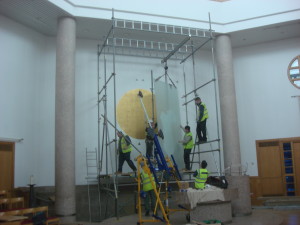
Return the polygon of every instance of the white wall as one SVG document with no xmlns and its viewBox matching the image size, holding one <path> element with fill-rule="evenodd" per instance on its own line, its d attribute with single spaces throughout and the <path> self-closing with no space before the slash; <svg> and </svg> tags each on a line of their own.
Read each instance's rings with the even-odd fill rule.
<svg viewBox="0 0 300 225">
<path fill-rule="evenodd" d="M 234 68 L 236 88 L 239 125 L 240 138 L 242 158 L 242 162 L 244 165 L 248 164 L 248 173 L 251 175 L 257 175 L 256 149 L 255 142 L 257 140 L 300 136 L 300 121 L 299 102 L 297 98 L 290 98 L 294 95 L 299 95 L 300 90 L 294 87 L 290 82 L 287 75 L 287 69 L 290 62 L 295 56 L 299 55 L 300 49 L 300 38 L 279 41 L 252 46 L 234 49 L 233 53 L 234 57 Z"/>
<path fill-rule="evenodd" d="M 44 143 L 39 139 L 42 137 L 48 137 L 50 133 L 43 133 L 41 125 L 43 122 L 41 116 L 41 107 L 43 103 L 43 83 L 41 83 L 44 73 L 43 62 L 46 40 L 44 36 L 8 19 L 0 15 L 0 37 L 1 49 L 0 72 L 0 130 L 0 137 L 11 138 L 24 138 L 24 142 L 16 143 L 15 162 L 15 186 L 23 185 L 27 185 L 29 181 L 29 176 L 33 173 L 37 179 L 37 174 L 45 169 L 50 172 L 50 177 L 53 172 L 53 165 L 49 161 L 48 155 L 44 148 L 49 146 L 49 142 Z M 42 174 L 47 180 L 49 174 Z M 49 121 L 47 121 L 47 126 L 49 126 Z"/>
</svg>

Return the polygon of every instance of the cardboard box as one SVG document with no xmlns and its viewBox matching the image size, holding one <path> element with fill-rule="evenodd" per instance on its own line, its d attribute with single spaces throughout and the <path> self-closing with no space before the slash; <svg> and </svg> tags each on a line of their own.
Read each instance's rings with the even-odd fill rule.
<svg viewBox="0 0 300 225">
<path fill-rule="evenodd" d="M 189 182 L 183 181 L 179 181 L 178 185 L 179 183 L 179 190 L 185 190 L 189 188 Z"/>
</svg>

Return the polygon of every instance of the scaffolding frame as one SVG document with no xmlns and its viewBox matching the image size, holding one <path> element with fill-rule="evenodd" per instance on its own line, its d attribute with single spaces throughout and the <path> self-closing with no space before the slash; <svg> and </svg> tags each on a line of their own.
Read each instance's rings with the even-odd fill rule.
<svg viewBox="0 0 300 225">
<path fill-rule="evenodd" d="M 189 54 L 189 55 L 180 62 L 181 63 L 185 62 L 188 58 L 192 56 L 193 71 L 194 83 L 194 89 L 187 93 L 186 92 L 186 88 L 185 89 L 185 94 L 181 97 L 185 99 L 185 101 L 182 105 L 186 107 L 186 114 L 187 112 L 187 105 L 191 102 L 193 102 L 195 97 L 198 97 L 197 90 L 198 90 L 213 82 L 214 86 L 215 104 L 216 117 L 217 129 L 217 138 L 213 140 L 211 140 L 202 144 L 210 144 L 210 150 L 205 151 L 201 151 L 200 147 L 200 143 L 196 145 L 197 138 L 195 138 L 195 144 L 192 152 L 191 153 L 192 157 L 191 164 L 191 169 L 194 163 L 198 163 L 200 167 L 201 159 L 200 154 L 205 153 L 212 153 L 216 168 L 219 175 L 220 176 L 222 175 L 221 150 L 220 136 L 219 117 L 218 101 L 217 94 L 217 84 L 215 64 L 214 49 L 214 41 L 213 43 L 214 38 L 212 33 L 211 24 L 210 13 L 209 16 L 210 35 L 209 39 L 202 44 L 194 50 L 193 48 L 192 53 Z M 211 51 L 213 74 L 213 78 L 209 81 L 203 84 L 198 87 L 196 87 L 195 64 L 194 55 L 199 49 L 208 43 L 209 41 L 211 45 Z M 215 157 L 214 152 L 217 152 L 219 157 L 219 167 L 217 164 Z M 188 96 L 193 93 L 194 93 L 194 98 L 190 99 L 192 100 L 187 101 L 187 96 Z M 218 147 L 215 149 L 212 148 L 212 142 L 217 142 Z M 193 161 L 196 154 L 197 156 L 198 154 L 198 161 Z M 186 115 L 187 125 L 188 123 L 188 116 Z M 196 107 L 196 116 L 197 114 L 197 105 Z M 198 149 L 196 151 L 196 146 L 197 146 Z M 184 79 L 184 82 L 186 82 L 186 79 Z"/>
<path fill-rule="evenodd" d="M 114 143 L 115 150 L 117 151 L 117 136 L 115 132 L 113 141 L 109 140 L 107 121 L 103 119 L 103 128 L 101 132 L 101 108 L 100 103 L 103 102 L 104 118 L 107 118 L 107 85 L 113 81 L 113 100 L 114 116 L 112 125 L 116 128 L 117 124 L 116 113 L 116 55 L 124 55 L 141 57 L 160 58 L 161 62 L 165 64 L 165 80 L 167 83 L 167 76 L 172 81 L 168 75 L 166 70 L 168 60 L 180 60 L 183 64 L 191 55 L 193 60 L 193 73 L 194 81 L 196 80 L 194 54 L 205 45 L 213 40 L 210 17 L 209 18 L 209 29 L 203 29 L 153 23 L 147 22 L 128 20 L 118 19 L 114 17 L 114 11 L 112 8 L 112 24 L 102 44 L 98 45 L 97 58 L 97 89 L 98 131 L 98 160 L 100 167 L 98 177 L 98 182 L 100 182 L 101 173 L 103 173 L 102 168 L 104 158 L 103 155 L 106 152 L 105 160 L 106 164 L 104 178 L 108 178 L 108 146 Z M 138 31 L 176 36 L 181 38 L 179 44 L 166 42 L 162 42 L 154 40 L 141 40 L 130 38 L 119 37 L 116 33 L 119 29 L 134 32 Z M 119 219 L 118 206 L 118 189 L 119 191 L 118 175 L 113 176 L 114 190 L 112 190 L 108 184 L 105 189 L 110 196 L 114 191 L 115 205 L 115 216 Z M 106 55 L 112 55 L 112 72 L 107 80 L 106 68 Z M 102 87 L 100 85 L 100 67 L 101 55 L 104 55 L 104 83 Z M 188 125 L 187 105 L 189 103 L 186 101 L 189 94 L 186 93 L 186 75 L 184 74 L 186 119 Z M 152 79 L 151 90 L 153 94 L 153 73 L 151 70 L 151 81 Z M 115 164 L 117 168 L 118 158 L 117 153 L 115 151 Z M 201 43 L 194 49 L 194 39 Z M 194 89 L 191 93 L 197 93 L 195 81 L 194 84 Z M 213 58 L 213 67 L 215 67 L 214 56 Z M 218 109 L 216 96 L 216 111 Z M 216 81 L 214 68 L 214 81 Z M 218 138 L 219 136 L 219 124 L 218 126 Z M 191 40 L 191 44 L 186 43 Z M 134 50 L 124 52 L 124 50 Z M 216 92 L 216 83 L 215 85 L 215 94 Z M 200 162 L 200 153 L 199 155 L 199 164 Z M 165 56 L 166 52 L 169 55 Z M 152 108 L 154 103 L 152 101 Z M 104 91 L 103 95 L 100 94 Z"/>
</svg>

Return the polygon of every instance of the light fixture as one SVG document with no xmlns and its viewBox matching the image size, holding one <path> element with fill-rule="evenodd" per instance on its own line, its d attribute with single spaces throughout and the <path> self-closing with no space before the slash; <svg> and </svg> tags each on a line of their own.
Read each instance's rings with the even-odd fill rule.
<svg viewBox="0 0 300 225">
<path fill-rule="evenodd" d="M 230 1 L 228 0 L 210 0 L 210 1 L 223 2 Z"/>
</svg>

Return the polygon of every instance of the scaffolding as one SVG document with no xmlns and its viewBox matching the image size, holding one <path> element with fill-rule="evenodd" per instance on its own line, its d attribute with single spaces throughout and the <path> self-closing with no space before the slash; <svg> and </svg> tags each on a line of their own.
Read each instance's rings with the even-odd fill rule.
<svg viewBox="0 0 300 225">
<path fill-rule="evenodd" d="M 200 167 L 201 159 L 200 154 L 206 153 L 210 153 L 212 154 L 217 171 L 218 175 L 221 176 L 222 165 L 221 162 L 221 148 L 219 126 L 219 117 L 218 115 L 219 111 L 218 107 L 217 88 L 217 83 L 215 66 L 214 47 L 213 36 L 211 26 L 211 20 L 209 14 L 209 24 L 210 28 L 209 30 L 210 34 L 209 36 L 210 38 L 203 43 L 201 45 L 194 49 L 192 44 L 192 52 L 179 63 L 184 63 L 188 58 L 192 57 L 193 72 L 194 84 L 194 89 L 187 93 L 186 88 L 186 77 L 184 71 L 184 87 L 185 93 L 182 97 L 185 101 L 183 105 L 186 111 L 186 124 L 189 125 L 187 110 L 187 105 L 192 102 L 194 102 L 194 98 L 198 96 L 197 91 L 209 84 L 213 83 L 215 102 L 216 121 L 217 131 L 217 138 L 203 143 L 203 145 L 210 144 L 210 150 L 201 151 L 200 146 L 195 137 L 195 144 L 192 152 L 191 153 L 192 157 L 191 164 L 191 169 L 194 163 L 198 163 Z M 208 43 L 212 44 L 211 45 L 211 52 L 212 68 L 213 70 L 212 75 L 213 75 L 212 79 L 206 82 L 198 87 L 196 87 L 196 76 L 194 54 L 205 45 Z M 218 165 L 215 157 L 214 152 L 218 152 L 219 164 Z M 212 142 L 217 142 L 218 147 L 215 149 L 212 148 Z M 190 94 L 194 94 L 194 96 L 191 100 L 187 100 L 187 96 L 192 95 Z M 198 155 L 198 160 L 194 162 L 195 155 Z M 196 107 L 196 116 L 197 114 L 197 105 Z"/>
<path fill-rule="evenodd" d="M 109 205 L 108 195 L 115 201 L 115 216 L 119 219 L 119 188 L 118 175 L 113 173 L 117 169 L 113 167 L 113 157 L 116 167 L 118 163 L 117 150 L 117 136 L 115 132 L 111 140 L 107 120 L 102 118 L 108 118 L 107 110 L 108 88 L 108 84 L 112 82 L 112 90 L 113 104 L 114 115 L 111 124 L 115 129 L 117 127 L 116 110 L 116 55 L 134 56 L 148 58 L 159 58 L 164 65 L 165 73 L 155 80 L 165 76 L 166 83 L 168 78 L 175 87 L 176 87 L 167 72 L 168 67 L 167 64 L 168 60 L 178 60 L 182 64 L 192 56 L 193 64 L 194 89 L 187 94 L 186 87 L 186 76 L 184 72 L 184 86 L 185 94 L 183 97 L 185 100 L 186 120 L 188 125 L 188 119 L 187 106 L 191 101 L 187 101 L 187 96 L 193 93 L 197 96 L 197 90 L 213 81 L 216 94 L 216 85 L 215 68 L 213 68 L 213 79 L 199 87 L 196 87 L 196 77 L 194 56 L 196 52 L 208 43 L 211 43 L 212 59 L 214 67 L 213 32 L 211 28 L 211 22 L 209 16 L 209 29 L 202 29 L 153 23 L 147 22 L 118 19 L 114 17 L 114 10 L 112 10 L 112 24 L 102 44 L 98 44 L 97 59 L 97 101 L 98 111 L 97 115 L 98 129 L 98 152 L 97 157 L 99 168 L 97 176 L 99 185 L 99 193 L 105 193 L 107 198 L 105 203 Z M 107 55 L 112 56 L 112 72 L 108 77 L 106 59 Z M 136 32 L 147 32 L 147 38 L 140 40 L 135 38 Z M 173 42 L 160 42 L 162 36 L 166 37 Z M 218 145 L 220 146 L 219 131 L 219 123 L 217 118 Z M 100 67 L 103 70 L 104 79 L 101 85 Z M 151 90 L 153 94 L 153 75 L 151 70 Z M 200 153 L 211 152 L 214 150 L 210 151 L 201 152 L 199 148 L 199 153 L 193 152 L 199 155 L 199 164 L 200 162 Z M 217 97 L 215 93 L 216 110 L 218 115 Z M 103 69 L 100 66 L 100 60 L 103 60 Z M 122 30 L 126 30 L 126 37 L 125 39 Z M 221 171 L 221 157 L 219 157 L 220 164 L 219 169 Z M 108 215 L 106 209 L 105 211 L 105 219 Z M 108 167 L 109 163 L 111 166 L 111 172 Z M 101 117 L 101 109 L 104 115 Z M 103 166 L 105 160 L 105 169 Z M 115 151 L 111 150 L 113 147 Z"/>
</svg>

